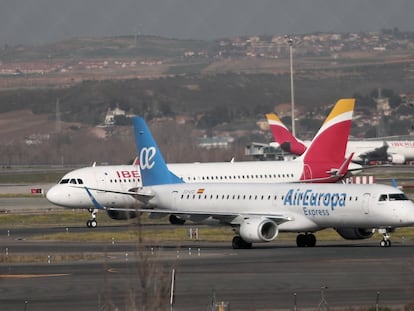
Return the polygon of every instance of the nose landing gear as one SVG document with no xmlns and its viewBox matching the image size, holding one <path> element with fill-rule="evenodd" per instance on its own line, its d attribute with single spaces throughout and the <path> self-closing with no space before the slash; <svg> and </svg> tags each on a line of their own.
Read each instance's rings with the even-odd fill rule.
<svg viewBox="0 0 414 311">
<path fill-rule="evenodd" d="M 91 214 L 91 219 L 88 220 L 87 223 L 86 222 L 88 228 L 96 228 L 97 226 L 97 224 L 96 215 L 98 211 L 98 209 L 90 209 L 88 210 Z"/>
<path fill-rule="evenodd" d="M 379 229 L 378 232 L 383 234 L 383 238 L 380 242 L 380 246 L 383 247 L 390 247 L 391 245 L 391 240 L 389 240 L 390 236 L 388 231 L 386 230 L 388 229 Z"/>
</svg>

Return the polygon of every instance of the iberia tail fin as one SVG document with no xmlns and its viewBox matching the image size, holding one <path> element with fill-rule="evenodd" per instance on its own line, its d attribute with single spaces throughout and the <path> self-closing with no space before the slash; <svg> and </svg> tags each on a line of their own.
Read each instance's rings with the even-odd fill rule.
<svg viewBox="0 0 414 311">
<path fill-rule="evenodd" d="M 292 154 L 298 155 L 302 155 L 306 149 L 306 145 L 297 139 L 288 129 L 279 118 L 276 114 L 272 113 L 266 115 L 266 117 L 269 125 L 272 132 L 273 137 L 278 144 L 279 144 L 283 151 L 288 152 Z"/>
<path fill-rule="evenodd" d="M 150 131 L 143 118 L 135 116 L 133 118 L 134 132 L 141 175 L 142 183 L 143 186 L 149 186 L 165 184 L 182 183 L 182 180 L 171 172 L 170 172 L 162 155 Z"/>
<path fill-rule="evenodd" d="M 318 132 L 305 152 L 301 157 L 304 162 L 304 171 L 302 175 L 302 180 L 312 179 L 316 176 L 320 177 L 329 173 L 329 171 L 340 170 L 347 170 L 350 160 L 345 162 L 348 164 L 343 168 L 347 144 L 351 128 L 353 111 L 355 103 L 355 99 L 340 99 L 336 104 Z"/>
</svg>

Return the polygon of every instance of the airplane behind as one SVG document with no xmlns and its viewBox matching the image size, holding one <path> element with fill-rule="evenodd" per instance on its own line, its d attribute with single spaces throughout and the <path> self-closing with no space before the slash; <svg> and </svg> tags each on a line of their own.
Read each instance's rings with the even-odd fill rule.
<svg viewBox="0 0 414 311">
<path fill-rule="evenodd" d="M 359 140 L 351 140 L 348 141 L 346 152 L 346 156 L 353 154 L 353 162 L 363 164 L 368 164 L 371 162 L 390 162 L 393 164 L 403 164 L 414 159 L 414 140 L 395 140 L 381 139 Z M 265 114 L 275 141 L 269 145 L 279 147 L 284 151 L 299 156 L 305 152 L 311 141 L 301 141 L 292 134 L 275 113 Z"/>
<path fill-rule="evenodd" d="M 198 222 L 213 220 L 232 227 L 236 234 L 232 242 L 233 248 L 251 248 L 252 243 L 261 243 L 273 241 L 277 237 L 279 232 L 299 232 L 296 242 L 299 247 L 312 247 L 316 245 L 316 238 L 314 232 L 333 227 L 344 239 L 364 239 L 372 237 L 375 228 L 382 231 L 383 237 L 379 246 L 391 246 L 388 233 L 390 229 L 414 225 L 414 205 L 401 190 L 390 186 L 375 184 L 360 184 L 276 183 L 235 183 L 231 182 L 219 183 L 187 183 L 170 171 L 144 120 L 138 116 L 133 118 L 135 135 L 140 137 L 137 140 L 137 150 L 140 160 L 148 154 L 152 155 L 139 165 L 143 188 L 136 193 L 135 197 L 143 203 L 145 207 L 139 210 L 155 214 L 168 214 Z"/>
<path fill-rule="evenodd" d="M 354 107 L 354 99 L 340 99 L 332 110 L 326 121 L 316 135 L 314 141 L 302 156 L 292 161 L 287 162 L 273 161 L 254 161 L 169 164 L 168 169 L 181 179 L 187 183 L 201 182 L 206 183 L 269 183 L 292 182 L 335 182 L 343 178 L 348 173 L 348 167 L 351 157 L 345 159 L 345 149 L 351 126 L 352 115 Z M 92 228 L 97 226 L 96 214 L 99 208 L 96 208 L 93 198 L 108 207 L 121 208 L 136 208 L 137 202 L 133 196 L 123 194 L 133 192 L 141 186 L 141 175 L 136 165 L 122 165 L 120 166 L 95 166 L 78 169 L 68 173 L 54 186 L 47 193 L 46 197 L 53 204 L 69 208 L 89 209 L 91 217 L 87 222 L 87 226 Z M 137 213 L 106 209 L 108 215 L 114 219 L 126 219 L 134 217 Z M 138 156 L 142 165 L 149 162 L 153 155 L 152 149 Z M 172 223 L 183 222 L 177 217 L 169 217 Z"/>
</svg>

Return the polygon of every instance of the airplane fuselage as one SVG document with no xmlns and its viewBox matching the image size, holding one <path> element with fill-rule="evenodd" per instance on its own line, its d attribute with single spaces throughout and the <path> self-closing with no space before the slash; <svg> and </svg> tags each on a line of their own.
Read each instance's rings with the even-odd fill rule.
<svg viewBox="0 0 414 311">
<path fill-rule="evenodd" d="M 246 215 L 250 217 L 258 217 L 277 218 L 281 215 L 291 220 L 281 222 L 278 227 L 280 231 L 311 232 L 331 227 L 383 228 L 405 226 L 414 224 L 414 204 L 398 189 L 388 186 L 375 184 L 365 185 L 337 184 L 322 185 L 314 184 L 257 184 L 253 185 L 241 184 L 200 184 L 180 184 L 152 187 L 150 191 L 154 193 L 154 198 L 149 201 L 149 206 L 154 208 L 171 210 L 183 213 L 197 213 L 198 217 L 204 213 L 205 217 L 212 215 L 219 220 L 233 224 L 240 224 Z"/>
<path fill-rule="evenodd" d="M 93 209 L 94 205 L 84 188 L 88 187 L 99 202 L 107 207 L 133 207 L 138 202 L 131 196 L 120 194 L 142 186 L 139 170 L 135 165 L 117 165 L 115 166 L 94 166 L 77 169 L 70 172 L 63 176 L 59 183 L 51 188 L 47 193 L 48 200 L 57 205 L 70 208 Z M 300 181 L 303 163 L 294 160 L 288 163 L 275 161 L 261 162 L 246 161 L 244 162 L 230 162 L 177 164 L 168 165 L 169 169 L 184 181 L 188 183 L 200 182 L 209 183 L 223 183 L 227 182 L 242 183 L 274 183 Z"/>
</svg>

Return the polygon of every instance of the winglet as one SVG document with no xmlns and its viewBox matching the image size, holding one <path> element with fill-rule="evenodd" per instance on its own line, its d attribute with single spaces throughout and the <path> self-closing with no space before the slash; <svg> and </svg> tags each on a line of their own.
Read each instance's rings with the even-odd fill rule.
<svg viewBox="0 0 414 311">
<path fill-rule="evenodd" d="M 183 183 L 182 180 L 171 172 L 170 172 L 162 155 L 147 125 L 142 117 L 135 116 L 133 117 L 134 133 L 136 142 L 137 152 L 139 160 L 139 165 L 143 187 L 148 186 L 166 184 Z"/>
<path fill-rule="evenodd" d="M 276 114 L 272 113 L 268 113 L 270 114 L 266 114 L 266 117 L 274 138 L 276 142 L 277 142 L 284 151 L 294 154 L 298 155 L 302 155 L 306 150 L 306 146 L 295 137 L 291 133 Z"/>
<path fill-rule="evenodd" d="M 342 177 L 346 175 L 348 171 L 349 164 L 351 163 L 354 153 L 351 153 L 349 157 L 344 161 L 340 168 L 339 168 L 337 173 L 338 177 Z"/>
</svg>

